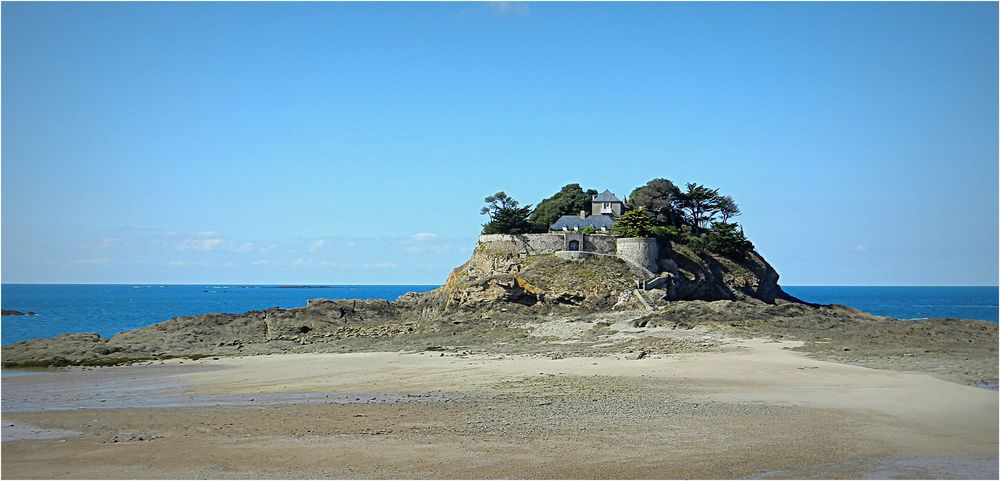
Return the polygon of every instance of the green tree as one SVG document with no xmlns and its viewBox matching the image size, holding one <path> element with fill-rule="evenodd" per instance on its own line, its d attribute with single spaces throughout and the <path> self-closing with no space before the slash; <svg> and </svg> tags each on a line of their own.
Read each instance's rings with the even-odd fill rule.
<svg viewBox="0 0 1000 481">
<path fill-rule="evenodd" d="M 754 248 L 752 242 L 747 239 L 738 224 L 733 224 L 722 222 L 713 222 L 710 229 L 701 236 L 701 246 L 708 251 L 728 257 L 742 259 L 746 257 Z"/>
<path fill-rule="evenodd" d="M 717 203 L 719 198 L 718 189 L 712 189 L 702 185 L 694 183 L 686 183 L 686 192 L 683 192 L 678 202 L 678 206 L 687 214 L 687 218 L 691 225 L 696 228 L 704 228 L 706 224 L 710 223 L 714 216 L 718 211 Z"/>
<path fill-rule="evenodd" d="M 660 226 L 654 225 L 651 230 L 651 235 L 657 238 L 666 239 L 675 242 L 681 242 L 686 238 L 679 227 L 673 226 Z"/>
<path fill-rule="evenodd" d="M 490 221 L 483 225 L 483 234 L 522 234 L 532 232 L 532 226 L 528 219 L 531 209 L 531 205 L 519 206 L 519 202 L 501 191 L 484 199 L 486 206 L 482 207 L 481 214 L 489 216 Z"/>
<path fill-rule="evenodd" d="M 536 232 L 547 232 L 550 226 L 558 220 L 560 216 L 578 214 L 581 210 L 590 211 L 593 196 L 597 196 L 597 191 L 592 189 L 585 191 L 576 182 L 565 186 L 558 192 L 551 197 L 545 199 L 536 206 L 529 218 Z"/>
<path fill-rule="evenodd" d="M 648 237 L 652 234 L 653 224 L 652 218 L 646 212 L 645 207 L 638 207 L 627 212 L 615 220 L 612 228 L 613 234 L 617 237 Z"/>
<path fill-rule="evenodd" d="M 740 215 L 741 212 L 737 204 L 731 196 L 722 196 L 717 198 L 715 204 L 718 211 L 722 218 L 722 223 L 728 223 L 730 218 Z"/>
<path fill-rule="evenodd" d="M 669 180 L 660 178 L 651 180 L 645 185 L 634 189 L 628 198 L 630 206 L 634 208 L 644 207 L 652 217 L 655 225 L 662 226 L 671 226 L 680 225 L 682 221 L 682 215 L 677 208 L 677 204 L 682 195 L 680 189 Z"/>
</svg>

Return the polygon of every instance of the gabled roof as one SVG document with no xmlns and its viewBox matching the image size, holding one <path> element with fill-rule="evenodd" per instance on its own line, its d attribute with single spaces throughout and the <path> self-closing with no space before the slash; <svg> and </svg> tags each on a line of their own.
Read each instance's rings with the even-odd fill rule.
<svg viewBox="0 0 1000 481">
<path fill-rule="evenodd" d="M 593 198 L 593 202 L 624 202 L 619 199 L 612 193 L 608 190 L 605 191 L 598 195 Z"/>
<path fill-rule="evenodd" d="M 550 226 L 550 230 L 557 231 L 561 231 L 565 228 L 572 231 L 574 228 L 583 229 L 587 227 L 593 227 L 599 230 L 602 228 L 611 229 L 614 220 L 611 216 L 605 215 L 592 215 L 581 219 L 578 215 L 566 215 L 560 217 L 555 223 Z"/>
</svg>

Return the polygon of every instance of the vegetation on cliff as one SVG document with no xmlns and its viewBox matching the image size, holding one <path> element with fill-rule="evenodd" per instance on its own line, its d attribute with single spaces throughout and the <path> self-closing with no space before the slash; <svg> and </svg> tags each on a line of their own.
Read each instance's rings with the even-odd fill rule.
<svg viewBox="0 0 1000 481">
<path fill-rule="evenodd" d="M 613 225 L 613 234 L 617 237 L 647 237 L 652 235 L 654 226 L 653 221 L 645 212 L 645 207 L 641 206 L 627 212 L 617 219 Z"/>
<path fill-rule="evenodd" d="M 720 194 L 719 189 L 688 182 L 683 191 L 668 179 L 656 178 L 633 190 L 626 200 L 630 210 L 615 221 L 614 234 L 619 237 L 656 237 L 687 245 L 697 251 L 744 259 L 754 248 L 738 223 L 731 222 L 732 218 L 741 214 L 740 208 L 732 196 Z M 503 191 L 484 198 L 486 206 L 482 207 L 481 214 L 489 216 L 489 221 L 483 225 L 483 234 L 521 234 L 535 232 L 547 232 L 550 225 L 563 215 L 576 215 L 583 211 L 590 213 L 592 197 L 598 194 L 595 189 L 584 190 L 578 183 L 566 184 L 552 196 L 543 200 L 533 209 L 531 205 L 522 205 Z M 594 228 L 581 232 L 586 234 L 597 233 Z"/>
<path fill-rule="evenodd" d="M 576 215 L 581 211 L 590 212 L 592 200 L 598 193 L 594 188 L 584 191 L 578 183 L 573 183 L 565 186 L 554 195 L 539 202 L 528 218 L 532 225 L 535 232 L 547 232 L 550 226 L 558 220 L 562 215 Z"/>
<path fill-rule="evenodd" d="M 530 204 L 521 206 L 518 201 L 508 196 L 505 192 L 501 191 L 484 199 L 487 205 L 481 208 L 481 214 L 488 215 L 490 221 L 484 224 L 483 234 L 520 234 L 532 232 L 534 228 L 527 218 L 532 210 Z"/>
</svg>

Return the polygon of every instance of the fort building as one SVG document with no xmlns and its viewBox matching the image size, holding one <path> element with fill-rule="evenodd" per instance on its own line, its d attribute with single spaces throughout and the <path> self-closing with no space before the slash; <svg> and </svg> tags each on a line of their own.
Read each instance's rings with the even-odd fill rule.
<svg viewBox="0 0 1000 481">
<path fill-rule="evenodd" d="M 615 218 L 623 214 L 627 209 L 625 202 L 619 199 L 608 189 L 592 198 L 591 209 L 589 213 L 582 209 L 578 215 L 563 215 L 549 227 L 550 232 L 578 232 L 589 227 L 593 228 L 595 231 L 604 233 L 610 232 Z M 581 250 L 579 249 L 570 249 L 566 250 Z"/>
</svg>

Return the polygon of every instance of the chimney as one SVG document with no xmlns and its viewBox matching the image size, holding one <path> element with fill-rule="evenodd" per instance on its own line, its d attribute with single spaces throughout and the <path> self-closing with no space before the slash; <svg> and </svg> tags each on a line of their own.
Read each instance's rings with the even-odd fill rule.
<svg viewBox="0 0 1000 481">
<path fill-rule="evenodd" d="M 587 212 L 584 210 L 580 210 L 579 215 L 580 218 L 583 219 L 587 217 Z"/>
</svg>

